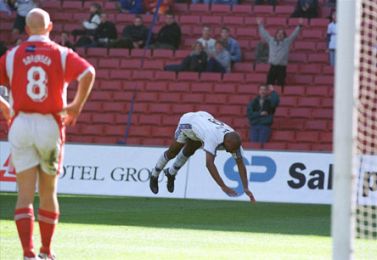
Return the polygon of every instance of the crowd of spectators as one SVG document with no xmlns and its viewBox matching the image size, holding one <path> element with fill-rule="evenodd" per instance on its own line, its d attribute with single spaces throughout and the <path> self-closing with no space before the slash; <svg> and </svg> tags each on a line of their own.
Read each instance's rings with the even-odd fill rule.
<svg viewBox="0 0 377 260">
<path fill-rule="evenodd" d="M 88 18 L 82 22 L 81 27 L 70 32 L 66 31 L 61 32 L 59 43 L 70 48 L 83 47 L 96 47 L 137 49 L 144 48 L 177 50 L 181 48 L 182 36 L 181 28 L 173 15 L 173 0 L 163 0 L 159 10 L 160 20 L 163 16 L 163 26 L 155 33 L 150 33 L 148 28 L 144 24 L 143 18 L 140 14 L 153 14 L 157 6 L 157 0 L 119 0 L 119 11 L 135 15 L 133 22 L 124 26 L 122 31 L 118 36 L 116 24 L 110 21 L 99 3 L 92 3 L 89 8 Z M 269 63 L 269 69 L 265 80 L 259 88 L 259 95 L 250 101 L 247 107 L 247 115 L 250 125 L 250 142 L 265 143 L 270 139 L 274 113 L 279 103 L 279 96 L 273 86 L 280 86 L 284 89 L 290 48 L 302 29 L 304 22 L 303 18 L 313 18 L 318 17 L 318 0 L 297 0 L 294 11 L 290 17 L 299 17 L 298 24 L 291 34 L 287 35 L 284 27 L 278 28 L 272 35 L 265 29 L 262 18 L 257 18 L 258 31 L 262 41 L 255 45 L 255 57 L 254 66 L 259 63 Z M 220 35 L 214 35 L 211 27 L 204 25 L 200 36 L 192 44 L 192 51 L 178 64 L 171 64 L 165 65 L 164 70 L 178 72 L 184 71 L 229 73 L 235 63 L 242 61 L 242 51 L 239 43 L 236 38 L 232 36 L 229 28 L 225 26 L 218 29 Z M 0 0 L 0 12 L 8 12 L 15 11 L 17 15 L 13 26 L 12 37 L 15 43 L 20 40 L 20 35 L 24 33 L 25 17 L 28 11 L 40 4 L 38 0 Z M 327 29 L 327 50 L 329 57 L 329 64 L 334 66 L 335 62 L 336 30 L 336 17 L 334 11 Z M 236 0 L 192 0 L 192 4 L 202 3 L 207 4 L 238 4 Z M 254 0 L 256 5 L 267 4 L 275 6 L 280 2 L 276 0 Z M 0 41 L 0 54 L 4 53 L 8 47 Z M 328 6 L 335 7 L 335 1 L 328 0 Z"/>
</svg>

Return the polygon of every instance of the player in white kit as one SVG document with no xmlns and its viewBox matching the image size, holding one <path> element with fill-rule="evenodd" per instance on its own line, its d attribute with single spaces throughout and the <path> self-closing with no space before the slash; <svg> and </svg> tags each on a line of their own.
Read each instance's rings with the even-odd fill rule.
<svg viewBox="0 0 377 260">
<path fill-rule="evenodd" d="M 206 166 L 212 177 L 225 193 L 231 196 L 235 196 L 237 192 L 225 185 L 214 163 L 215 156 L 218 149 L 224 149 L 231 154 L 236 161 L 245 194 L 249 197 L 251 202 L 256 202 L 252 193 L 248 188 L 248 183 L 246 169 L 242 157 L 241 136 L 229 126 L 222 122 L 216 119 L 210 114 L 203 111 L 198 112 L 190 112 L 185 114 L 181 117 L 175 133 L 175 140 L 159 159 L 153 171 L 150 180 L 150 188 L 153 193 L 158 194 L 158 177 L 168 161 L 176 157 L 176 159 L 171 168 L 165 168 L 164 173 L 167 177 L 167 188 L 169 192 L 174 192 L 174 186 L 175 176 L 190 156 L 194 154 L 196 150 L 202 147 L 206 154 Z"/>
</svg>

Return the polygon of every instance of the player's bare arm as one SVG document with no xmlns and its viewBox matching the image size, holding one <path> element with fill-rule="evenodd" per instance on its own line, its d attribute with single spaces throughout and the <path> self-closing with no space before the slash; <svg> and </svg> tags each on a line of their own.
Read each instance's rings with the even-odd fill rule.
<svg viewBox="0 0 377 260">
<path fill-rule="evenodd" d="M 214 163 L 215 156 L 208 152 L 206 152 L 206 166 L 212 177 L 215 181 L 221 188 L 224 192 L 230 196 L 235 196 L 237 195 L 235 191 L 227 186 L 225 184 L 219 174 L 217 168 Z"/>
<path fill-rule="evenodd" d="M 249 197 L 251 202 L 254 203 L 256 203 L 256 201 L 254 197 L 252 192 L 249 190 L 248 186 L 248 182 L 246 168 L 245 166 L 242 158 L 239 158 L 235 160 L 238 168 L 240 177 L 242 182 L 244 193 Z"/>
<path fill-rule="evenodd" d="M 6 120 L 8 122 L 9 122 L 11 118 L 10 107 L 9 103 L 2 97 L 0 95 L 0 108 L 1 112 Z"/>
<path fill-rule="evenodd" d="M 63 114 L 66 114 L 65 120 L 65 124 L 68 125 L 74 126 L 79 115 L 92 89 L 95 77 L 95 73 L 94 69 L 90 69 L 79 81 L 78 87 L 74 100 L 63 109 Z"/>
</svg>

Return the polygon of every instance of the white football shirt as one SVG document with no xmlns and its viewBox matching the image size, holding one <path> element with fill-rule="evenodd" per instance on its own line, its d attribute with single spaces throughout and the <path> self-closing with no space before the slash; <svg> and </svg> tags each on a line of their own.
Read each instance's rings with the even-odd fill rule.
<svg viewBox="0 0 377 260">
<path fill-rule="evenodd" d="M 192 112 L 184 114 L 181 118 L 176 132 L 176 138 L 178 142 L 185 143 L 187 138 L 196 141 L 201 141 L 203 144 L 203 149 L 208 152 L 216 156 L 216 151 L 219 149 L 224 149 L 223 145 L 224 139 L 224 135 L 235 130 L 230 126 L 214 118 L 212 115 L 207 112 L 201 111 L 196 112 Z M 242 148 L 231 156 L 235 158 L 242 158 Z"/>
</svg>

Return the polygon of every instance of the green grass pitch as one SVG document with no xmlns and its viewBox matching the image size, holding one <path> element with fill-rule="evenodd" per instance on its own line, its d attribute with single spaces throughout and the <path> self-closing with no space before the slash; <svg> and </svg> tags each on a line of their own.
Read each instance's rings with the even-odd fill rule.
<svg viewBox="0 0 377 260">
<path fill-rule="evenodd" d="M 320 205 L 258 203 L 254 205 L 244 202 L 187 200 L 152 198 L 82 196 L 60 195 L 61 216 L 54 242 L 54 250 L 59 259 L 210 259 L 331 259 L 330 221 L 330 206 Z M 13 219 L 13 211 L 16 195 L 12 193 L 0 193 L 0 259 L 5 260 L 21 259 L 21 249 Z M 39 229 L 36 222 L 35 229 L 35 245 L 39 247 Z"/>
</svg>

